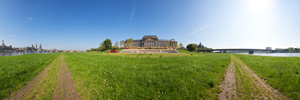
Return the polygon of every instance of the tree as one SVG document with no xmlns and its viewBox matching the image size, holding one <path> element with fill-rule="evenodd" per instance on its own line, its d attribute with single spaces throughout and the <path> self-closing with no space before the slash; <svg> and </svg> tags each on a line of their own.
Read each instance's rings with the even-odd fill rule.
<svg viewBox="0 0 300 100">
<path fill-rule="evenodd" d="M 112 48 L 112 43 L 110 39 L 107 39 L 103 41 L 97 49 L 99 51 L 103 51 L 108 50 Z"/>
<path fill-rule="evenodd" d="M 106 49 L 105 50 L 105 45 L 103 41 L 98 48 L 95 49 L 98 51 L 105 51 Z"/>
<path fill-rule="evenodd" d="M 115 48 L 118 49 L 119 47 L 119 42 L 117 40 L 115 43 Z"/>
<path fill-rule="evenodd" d="M 91 48 L 90 51 L 97 51 L 97 48 Z"/>
<path fill-rule="evenodd" d="M 283 49 L 284 52 L 288 52 L 290 50 L 288 49 Z"/>
<path fill-rule="evenodd" d="M 198 47 L 197 49 L 197 44 L 191 43 L 193 44 L 188 44 L 187 46 L 187 50 L 190 51 L 195 52 L 193 51 L 197 51 Z"/>
<path fill-rule="evenodd" d="M 104 43 L 105 42 L 101 42 L 99 46 L 99 47 L 103 47 Z"/>
<path fill-rule="evenodd" d="M 108 50 L 112 48 L 112 43 L 110 39 L 106 39 L 103 43 L 104 43 L 105 49 L 106 50 Z"/>
<path fill-rule="evenodd" d="M 133 38 L 131 38 L 127 40 L 127 45 L 128 43 L 129 47 L 132 47 L 133 42 Z"/>
<path fill-rule="evenodd" d="M 300 48 L 295 48 L 295 52 L 299 52 Z"/>
<path fill-rule="evenodd" d="M 287 49 L 289 50 L 289 53 L 293 53 L 294 52 L 294 48 L 292 47 Z"/>
<path fill-rule="evenodd" d="M 120 42 L 120 47 L 124 47 L 125 43 L 124 39 L 123 41 L 122 39 Z"/>
<path fill-rule="evenodd" d="M 174 45 L 176 49 L 178 45 L 176 40 Z"/>
<path fill-rule="evenodd" d="M 170 41 L 168 39 L 167 42 L 165 46 L 168 47 L 170 46 Z"/>
<path fill-rule="evenodd" d="M 180 49 L 184 49 L 184 47 L 182 43 L 179 44 L 180 48 Z"/>
<path fill-rule="evenodd" d="M 128 47 L 128 43 L 126 41 L 124 44 L 124 47 Z"/>
</svg>

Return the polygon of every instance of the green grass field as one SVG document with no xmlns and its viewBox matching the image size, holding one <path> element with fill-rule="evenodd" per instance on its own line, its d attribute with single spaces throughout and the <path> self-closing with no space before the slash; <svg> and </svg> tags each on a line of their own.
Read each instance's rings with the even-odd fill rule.
<svg viewBox="0 0 300 100">
<path fill-rule="evenodd" d="M 230 56 L 227 54 L 114 54 L 91 52 L 93 53 L 69 53 L 65 54 L 65 60 L 77 87 L 83 99 L 217 99 L 220 92 L 219 85 L 220 83 L 226 68 L 230 62 Z"/>
<path fill-rule="evenodd" d="M 181 50 L 177 49 L 178 52 L 183 53 L 192 53 L 192 52 L 185 50 Z"/>
<path fill-rule="evenodd" d="M 31 55 L 14 56 L 0 57 L 0 83 L 0 99 L 2 99 L 9 96 L 9 94 L 23 87 L 27 82 L 31 80 L 37 75 L 48 65 L 60 54 L 29 54 Z"/>
<path fill-rule="evenodd" d="M 210 53 L 200 53 L 180 51 L 185 53 L 169 54 L 135 54 L 113 53 L 100 52 L 51 54 L 37 54 L 16 56 L 0 57 L 0 80 L 0 99 L 6 98 L 12 93 L 16 93 L 25 86 L 27 82 L 31 80 L 39 74 L 47 66 L 49 66 L 47 71 L 40 84 L 36 85 L 30 95 L 23 97 L 29 99 L 35 98 L 40 99 L 52 99 L 54 91 L 62 92 L 56 84 L 60 76 L 59 71 L 63 60 L 67 65 L 67 69 L 71 72 L 72 78 L 76 86 L 76 90 L 83 99 L 218 99 L 218 96 L 221 91 L 219 85 L 221 82 L 227 67 L 231 61 L 230 54 Z M 277 89 L 291 99 L 300 99 L 300 57 L 274 57 L 254 56 L 235 54 L 234 61 L 236 72 L 238 98 L 245 99 L 258 98 L 262 98 L 262 94 L 268 98 L 270 93 L 260 92 L 265 90 L 257 90 L 262 87 L 256 86 L 250 75 L 246 74 L 246 70 L 242 68 L 240 62 L 244 63 L 260 77 L 273 87 Z M 48 65 L 52 62 L 51 66 Z"/>
<path fill-rule="evenodd" d="M 239 58 L 250 68 L 260 77 L 273 87 L 277 89 L 281 92 L 286 95 L 291 99 L 299 100 L 300 98 L 300 57 L 276 57 L 256 56 L 251 56 L 247 55 L 235 54 L 235 56 Z"/>
</svg>

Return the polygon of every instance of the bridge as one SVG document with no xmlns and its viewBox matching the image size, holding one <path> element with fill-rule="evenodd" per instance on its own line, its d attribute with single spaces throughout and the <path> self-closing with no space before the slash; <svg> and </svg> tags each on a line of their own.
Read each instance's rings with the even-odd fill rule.
<svg viewBox="0 0 300 100">
<path fill-rule="evenodd" d="M 254 49 L 240 48 L 235 49 L 231 48 L 229 49 L 219 49 L 205 50 L 199 50 L 196 52 L 208 52 L 219 51 L 219 53 L 227 53 L 227 51 L 248 51 L 249 54 L 254 54 L 254 51 L 261 51 L 270 53 L 281 52 L 283 51 L 279 50 L 274 50 L 260 49 Z"/>
</svg>

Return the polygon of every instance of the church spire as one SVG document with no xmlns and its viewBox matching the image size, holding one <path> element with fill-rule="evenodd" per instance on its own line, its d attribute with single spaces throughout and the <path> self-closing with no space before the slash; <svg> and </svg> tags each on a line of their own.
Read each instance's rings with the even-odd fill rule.
<svg viewBox="0 0 300 100">
<path fill-rule="evenodd" d="M 39 50 L 40 48 L 42 51 L 42 46 L 40 42 Z"/>
<path fill-rule="evenodd" d="M 42 51 L 42 46 L 40 42 L 40 45 L 38 49 L 38 51 L 42 52 L 40 51 Z"/>
<path fill-rule="evenodd" d="M 5 47 L 4 40 L 2 40 L 2 42 L 1 46 L 4 47 Z"/>
</svg>

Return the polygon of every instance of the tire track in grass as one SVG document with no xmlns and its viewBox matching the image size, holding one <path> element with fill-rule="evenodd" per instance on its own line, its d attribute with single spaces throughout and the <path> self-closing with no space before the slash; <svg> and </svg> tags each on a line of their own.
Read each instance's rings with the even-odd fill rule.
<svg viewBox="0 0 300 100">
<path fill-rule="evenodd" d="M 232 58 L 232 54 L 231 56 L 231 63 L 229 64 L 227 70 L 226 68 L 226 72 L 224 76 L 225 76 L 223 83 L 220 84 L 220 87 L 222 91 L 219 95 L 219 99 L 221 100 L 230 99 L 236 99 L 237 94 L 236 91 L 236 84 L 235 73 L 234 64 Z"/>
<path fill-rule="evenodd" d="M 262 99 L 266 100 L 270 99 L 275 100 L 288 100 L 288 98 L 280 93 L 265 82 L 259 77 L 250 69 L 242 62 L 237 58 L 233 56 L 232 57 L 235 65 L 237 81 L 237 87 L 239 99 Z"/>
<path fill-rule="evenodd" d="M 31 95 L 34 94 L 36 94 L 38 89 L 39 89 L 41 84 L 46 78 L 48 73 L 46 72 L 49 71 L 51 68 L 52 70 L 53 65 L 58 62 L 57 61 L 57 60 L 59 57 L 57 58 L 52 62 L 37 76 L 32 80 L 28 82 L 26 86 L 24 87 L 26 88 L 24 88 L 13 96 L 9 97 L 9 100 L 16 100 L 25 99 Z"/>
<path fill-rule="evenodd" d="M 73 81 L 69 70 L 67 70 L 67 68 L 63 58 L 61 60 L 61 64 L 59 70 L 60 75 L 57 77 L 55 90 L 52 95 L 52 98 L 56 100 L 80 100 L 81 98 L 76 91 L 75 85 Z"/>
<path fill-rule="evenodd" d="M 42 100 L 47 99 L 47 100 L 51 99 L 56 100 L 79 100 L 82 98 L 77 94 L 74 82 L 72 80 L 71 76 L 70 71 L 68 71 L 64 61 L 64 59 L 63 55 L 61 55 L 52 62 L 37 76 L 24 87 L 26 88 L 24 88 L 14 95 L 8 98 L 8 99 L 13 100 L 34 100 L 39 99 L 37 100 L 44 99 Z"/>
</svg>

